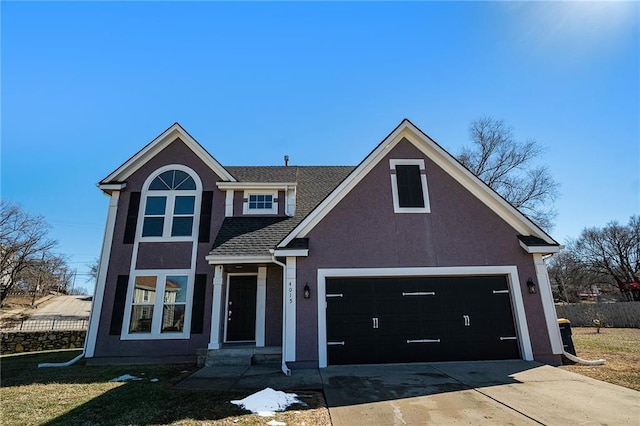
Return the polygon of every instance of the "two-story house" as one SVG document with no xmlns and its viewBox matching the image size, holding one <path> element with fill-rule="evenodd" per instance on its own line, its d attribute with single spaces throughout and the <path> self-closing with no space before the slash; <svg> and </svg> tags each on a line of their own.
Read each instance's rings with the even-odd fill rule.
<svg viewBox="0 0 640 426">
<path fill-rule="evenodd" d="M 174 124 L 98 184 L 110 199 L 92 315 L 86 343 L 86 357 L 100 359 L 116 357 L 161 357 L 168 360 L 192 358 L 204 348 L 214 352 L 229 347 L 277 348 L 282 355 L 282 369 L 337 364 L 510 359 L 524 359 L 559 364 L 562 347 L 544 257 L 558 251 L 558 243 L 476 177 L 412 123 L 404 119 L 358 166 L 274 166 L 240 167 L 223 166 L 179 125 Z"/>
</svg>

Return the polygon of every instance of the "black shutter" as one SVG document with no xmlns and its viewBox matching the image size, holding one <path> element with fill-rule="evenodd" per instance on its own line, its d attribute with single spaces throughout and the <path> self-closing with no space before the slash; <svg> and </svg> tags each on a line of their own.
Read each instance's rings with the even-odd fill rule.
<svg viewBox="0 0 640 426">
<path fill-rule="evenodd" d="M 213 191 L 203 191 L 202 196 L 200 214 L 199 231 L 198 242 L 209 242 L 209 238 L 211 221 L 212 206 L 213 196 Z"/>
<path fill-rule="evenodd" d="M 134 243 L 139 209 L 141 193 L 139 192 L 131 192 L 127 214 L 127 218 L 125 228 L 123 244 L 130 244 Z"/>
<path fill-rule="evenodd" d="M 128 285 L 129 277 L 128 275 L 118 275 L 115 294 L 110 326 L 109 335 L 121 335 L 123 320 L 125 309 L 126 297 Z"/>
<path fill-rule="evenodd" d="M 424 200 L 421 176 L 419 165 L 396 165 L 396 174 L 398 189 L 399 207 L 416 207 L 420 208 L 424 207 Z"/>
<path fill-rule="evenodd" d="M 196 274 L 195 276 L 193 301 L 192 306 L 191 329 L 191 334 L 203 334 L 204 310 L 207 274 Z"/>
</svg>

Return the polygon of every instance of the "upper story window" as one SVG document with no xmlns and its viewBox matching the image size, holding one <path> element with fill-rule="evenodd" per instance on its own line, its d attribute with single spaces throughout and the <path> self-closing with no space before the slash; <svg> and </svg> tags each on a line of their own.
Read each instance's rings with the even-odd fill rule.
<svg viewBox="0 0 640 426">
<path fill-rule="evenodd" d="M 277 191 L 244 191 L 243 214 L 278 214 L 278 206 Z"/>
<path fill-rule="evenodd" d="M 197 201 L 199 197 L 198 185 L 192 176 L 183 170 L 172 168 L 169 170 L 163 171 L 150 182 L 147 189 L 143 212 L 142 233 L 142 238 L 189 238 L 194 235 Z"/>
<path fill-rule="evenodd" d="M 392 159 L 390 162 L 392 191 L 394 206 L 394 212 L 399 213 L 430 213 L 430 207 L 425 167 L 425 163 L 423 159 Z"/>
</svg>

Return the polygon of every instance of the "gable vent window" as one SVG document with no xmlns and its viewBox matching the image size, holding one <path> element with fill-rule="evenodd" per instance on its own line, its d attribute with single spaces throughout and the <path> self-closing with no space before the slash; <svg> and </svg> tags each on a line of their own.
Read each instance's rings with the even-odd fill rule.
<svg viewBox="0 0 640 426">
<path fill-rule="evenodd" d="M 147 189 L 144 207 L 144 215 L 142 223 L 142 238 L 154 237 L 161 238 L 192 238 L 194 231 L 194 220 L 196 213 L 196 199 L 200 197 L 194 178 L 184 171 L 172 169 L 161 173 L 151 181 Z"/>
<path fill-rule="evenodd" d="M 394 212 L 399 213 L 429 213 L 430 209 L 424 160 L 420 159 L 397 159 L 390 161 L 392 191 L 394 206 Z"/>
</svg>

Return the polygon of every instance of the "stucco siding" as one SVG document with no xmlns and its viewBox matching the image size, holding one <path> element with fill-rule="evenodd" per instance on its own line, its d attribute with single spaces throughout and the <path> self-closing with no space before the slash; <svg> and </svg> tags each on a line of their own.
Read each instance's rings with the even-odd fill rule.
<svg viewBox="0 0 640 426">
<path fill-rule="evenodd" d="M 189 269 L 191 266 L 191 254 L 192 242 L 179 242 L 157 243 L 140 243 L 138 249 L 136 264 L 136 269 Z"/>
<path fill-rule="evenodd" d="M 486 266 L 517 265 L 534 355 L 546 355 L 552 353 L 539 294 L 529 295 L 525 284 L 528 278 L 536 276 L 532 258 L 520 246 L 514 229 L 408 141 L 403 140 L 374 167 L 363 179 L 309 234 L 309 257 L 298 259 L 297 360 L 317 359 L 317 306 L 301 298 L 302 288 L 306 282 L 317 295 L 317 268 L 376 268 Z M 389 162 L 392 159 L 425 159 L 431 213 L 394 213 Z"/>
<path fill-rule="evenodd" d="M 217 189 L 216 183 L 220 178 L 178 138 L 128 177 L 126 187 L 121 194 L 116 215 L 116 221 L 99 327 L 95 352 L 96 357 L 116 356 L 195 355 L 196 349 L 206 347 L 208 343 L 211 319 L 211 309 L 213 268 L 204 259 L 208 253 L 224 218 L 225 193 Z M 117 279 L 119 275 L 130 275 L 132 257 L 134 244 L 124 244 L 124 232 L 131 193 L 142 190 L 145 180 L 159 168 L 171 164 L 179 164 L 187 166 L 197 173 L 202 182 L 203 191 L 213 191 L 213 204 L 209 234 L 209 242 L 197 243 L 197 260 L 195 274 L 207 274 L 204 309 L 203 333 L 191 335 L 189 339 L 163 340 L 120 340 L 120 335 L 109 335 Z M 141 269 L 164 269 L 189 268 L 191 259 L 191 243 L 178 242 L 176 243 L 141 243 L 139 247 L 136 268 Z M 197 239 L 198 228 L 193 230 Z"/>
<path fill-rule="evenodd" d="M 281 266 L 269 266 L 267 270 L 266 308 L 265 329 L 265 346 L 280 346 L 282 343 L 282 301 L 283 297 L 282 290 L 283 287 L 282 270 Z"/>
</svg>

